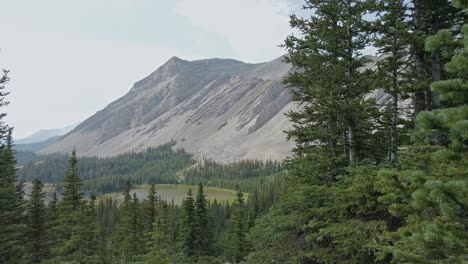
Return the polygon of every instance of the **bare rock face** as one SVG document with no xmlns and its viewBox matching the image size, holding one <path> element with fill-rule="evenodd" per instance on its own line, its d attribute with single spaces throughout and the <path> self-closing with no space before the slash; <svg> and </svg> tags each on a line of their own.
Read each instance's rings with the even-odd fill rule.
<svg viewBox="0 0 468 264">
<path fill-rule="evenodd" d="M 68 152 L 75 146 L 81 155 L 90 156 L 110 156 L 160 145 L 174 139 L 177 143 L 176 148 L 182 148 L 199 158 L 204 157 L 224 162 L 229 162 L 244 159 L 268 159 L 279 160 L 288 156 L 294 143 L 287 141 L 283 132 L 292 126 L 284 114 L 297 107 L 292 101 L 291 95 L 281 82 L 291 69 L 290 65 L 283 63 L 281 58 L 266 63 L 252 64 L 226 59 L 215 59 L 188 61 L 173 57 L 149 76 L 135 83 L 129 92 L 83 122 L 59 141 L 43 150 L 43 153 Z"/>
</svg>

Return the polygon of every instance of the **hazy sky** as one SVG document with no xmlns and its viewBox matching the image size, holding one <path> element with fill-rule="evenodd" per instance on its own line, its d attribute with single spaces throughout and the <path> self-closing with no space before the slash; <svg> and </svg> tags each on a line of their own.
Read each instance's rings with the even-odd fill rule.
<svg viewBox="0 0 468 264">
<path fill-rule="evenodd" d="M 85 119 L 127 92 L 135 82 L 149 74 L 171 57 L 176 56 L 189 60 L 215 57 L 232 58 L 248 62 L 261 62 L 271 60 L 285 53 L 278 46 L 291 31 L 288 24 L 289 14 L 298 8 L 302 1 L 288 0 L 40 0 L 0 0 L 0 68 L 10 69 L 11 81 L 7 122 L 15 128 L 15 138 L 22 138 L 40 129 L 63 127 Z"/>
</svg>

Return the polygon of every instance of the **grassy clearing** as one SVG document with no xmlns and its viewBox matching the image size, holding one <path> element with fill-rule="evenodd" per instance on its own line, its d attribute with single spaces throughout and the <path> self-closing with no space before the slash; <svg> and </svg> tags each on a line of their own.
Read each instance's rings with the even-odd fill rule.
<svg viewBox="0 0 468 264">
<path fill-rule="evenodd" d="M 173 200 L 175 204 L 181 204 L 189 189 L 191 188 L 195 196 L 199 186 L 180 185 L 170 184 L 156 184 L 156 190 L 161 199 L 165 200 L 169 202 Z M 218 188 L 212 187 L 205 187 L 205 192 L 207 199 L 211 200 L 226 201 L 233 202 L 236 198 L 236 191 L 232 190 Z M 135 193 L 139 199 L 143 199 L 147 196 L 150 185 L 142 185 L 132 189 L 131 193 Z M 122 199 L 122 193 L 109 193 L 104 195 L 99 199 L 104 199 L 108 197 L 111 197 L 115 199 Z"/>
</svg>

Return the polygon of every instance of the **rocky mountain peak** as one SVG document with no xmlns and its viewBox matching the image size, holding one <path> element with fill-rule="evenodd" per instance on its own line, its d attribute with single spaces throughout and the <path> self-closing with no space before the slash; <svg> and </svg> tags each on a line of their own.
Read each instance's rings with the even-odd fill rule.
<svg viewBox="0 0 468 264">
<path fill-rule="evenodd" d="M 109 156 L 163 144 L 173 139 L 177 142 L 176 148 L 181 147 L 199 157 L 212 158 L 219 161 L 232 161 L 244 159 L 283 159 L 289 152 L 293 143 L 287 142 L 283 130 L 291 126 L 283 114 L 294 107 L 289 92 L 281 83 L 283 77 L 291 69 L 290 65 L 284 64 L 281 58 L 267 63 L 252 64 L 230 59 L 209 59 L 189 61 L 173 57 L 154 72 L 136 83 L 128 93 L 86 120 L 57 143 L 45 149 L 44 153 L 67 152 L 75 145 L 80 155 L 95 156 Z"/>
</svg>

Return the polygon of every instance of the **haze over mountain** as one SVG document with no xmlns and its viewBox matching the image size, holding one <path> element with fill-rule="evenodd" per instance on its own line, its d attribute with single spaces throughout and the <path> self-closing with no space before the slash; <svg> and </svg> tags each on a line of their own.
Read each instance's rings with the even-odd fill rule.
<svg viewBox="0 0 468 264">
<path fill-rule="evenodd" d="M 15 144 L 23 144 L 40 143 L 48 140 L 53 137 L 62 136 L 69 132 L 79 124 L 77 123 L 62 128 L 50 129 L 42 129 L 25 138 L 15 140 Z"/>
<path fill-rule="evenodd" d="M 290 70 L 291 66 L 282 62 L 282 57 L 267 63 L 251 64 L 229 59 L 213 59 L 188 61 L 173 57 L 150 75 L 134 84 L 129 92 L 83 122 L 59 141 L 43 150 L 43 153 L 68 152 L 75 146 L 80 155 L 91 156 L 111 156 L 125 152 L 142 149 L 152 146 L 157 146 L 172 140 L 177 142 L 176 147 L 183 148 L 197 157 L 204 157 L 226 162 L 244 159 L 282 159 L 288 155 L 293 144 L 287 141 L 283 131 L 291 126 L 284 114 L 295 107 L 288 90 L 281 82 L 283 78 Z"/>
</svg>

